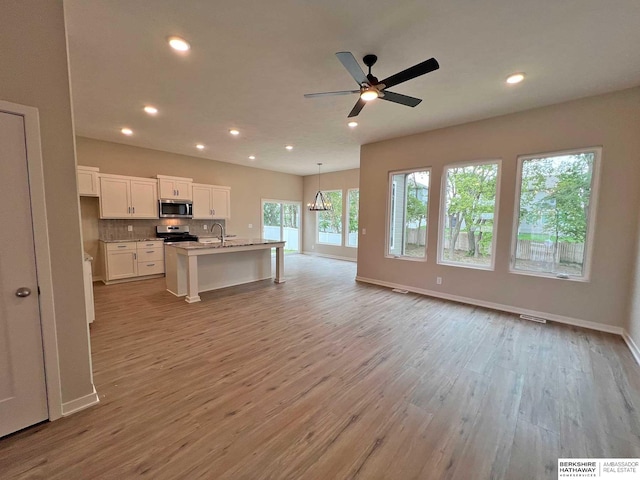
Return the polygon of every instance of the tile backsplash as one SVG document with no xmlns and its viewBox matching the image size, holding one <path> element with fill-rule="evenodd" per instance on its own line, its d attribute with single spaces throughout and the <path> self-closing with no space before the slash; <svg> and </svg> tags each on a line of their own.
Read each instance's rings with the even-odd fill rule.
<svg viewBox="0 0 640 480">
<path fill-rule="evenodd" d="M 200 235 L 209 233 L 212 224 L 217 222 L 225 226 L 225 220 L 203 220 L 181 219 L 101 219 L 98 222 L 98 231 L 99 239 L 106 240 L 122 240 L 144 238 L 152 238 L 156 236 L 156 231 L 155 227 L 158 225 L 188 225 L 192 234 Z M 128 231 L 128 226 L 132 226 L 132 231 Z M 206 230 L 202 227 L 205 225 L 208 227 Z"/>
</svg>

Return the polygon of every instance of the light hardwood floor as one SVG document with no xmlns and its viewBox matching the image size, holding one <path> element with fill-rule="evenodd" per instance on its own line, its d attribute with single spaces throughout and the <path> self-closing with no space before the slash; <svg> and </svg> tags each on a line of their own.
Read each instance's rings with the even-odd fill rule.
<svg viewBox="0 0 640 480">
<path fill-rule="evenodd" d="M 416 295 L 394 293 L 390 290 L 354 282 L 356 264 L 306 256 L 287 256 L 287 283 L 278 285 L 268 281 L 202 294 L 203 302 L 190 305 L 164 291 L 162 279 L 95 288 L 97 318 L 91 329 L 95 383 L 102 403 L 70 417 L 34 427 L 0 440 L 0 478 L 77 479 L 145 478 L 160 479 L 532 479 L 556 478 L 557 457 L 640 457 L 640 371 L 620 337 L 551 323 L 544 325 L 520 320 L 517 316 Z"/>
</svg>

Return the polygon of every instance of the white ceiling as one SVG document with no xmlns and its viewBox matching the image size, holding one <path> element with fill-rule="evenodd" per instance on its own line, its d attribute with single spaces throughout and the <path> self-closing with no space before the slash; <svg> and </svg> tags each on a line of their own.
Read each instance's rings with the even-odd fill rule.
<svg viewBox="0 0 640 480">
<path fill-rule="evenodd" d="M 362 144 L 640 85 L 640 0 L 413 0 L 392 2 L 380 0 L 232 0 L 65 0 L 76 134 L 93 138 L 302 175 L 317 173 L 316 162 L 324 162 L 323 173 L 359 167 L 359 148 Z M 440 62 L 441 69 L 394 87 L 392 91 L 424 99 L 415 109 L 376 99 L 356 118 L 360 125 L 352 131 L 345 124 L 358 95 L 305 99 L 302 94 L 352 89 L 358 86 L 333 54 L 350 50 L 359 61 L 368 52 L 380 57 L 372 72 L 380 79 L 434 56 Z M 169 35 L 183 36 L 193 47 L 187 55 L 176 54 L 165 42 Z M 508 74 L 524 71 L 528 78 L 520 85 L 508 86 L 503 82 Z M 146 103 L 156 106 L 161 112 L 152 118 L 141 110 Z M 124 137 L 119 130 L 126 125 L 136 132 L 132 137 Z M 232 126 L 242 131 L 238 138 L 228 134 Z M 198 141 L 208 146 L 202 153 L 194 148 Z M 290 143 L 296 147 L 290 153 L 283 148 Z"/>
</svg>

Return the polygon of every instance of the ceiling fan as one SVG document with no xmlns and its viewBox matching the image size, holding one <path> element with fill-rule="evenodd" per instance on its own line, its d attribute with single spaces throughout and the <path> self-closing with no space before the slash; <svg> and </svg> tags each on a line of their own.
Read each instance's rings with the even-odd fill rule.
<svg viewBox="0 0 640 480">
<path fill-rule="evenodd" d="M 439 69 L 439 64 L 435 58 L 429 59 L 379 81 L 371 72 L 371 67 L 377 62 L 377 56 L 372 54 L 365 55 L 362 60 L 368 68 L 368 75 L 365 74 L 351 52 L 337 52 L 336 56 L 359 85 L 359 89 L 343 91 L 305 94 L 304 97 L 309 98 L 359 93 L 360 97 L 349 114 L 348 118 L 357 116 L 368 101 L 378 98 L 392 102 L 412 107 L 417 106 L 422 100 L 417 98 L 392 92 L 385 89 Z"/>
</svg>

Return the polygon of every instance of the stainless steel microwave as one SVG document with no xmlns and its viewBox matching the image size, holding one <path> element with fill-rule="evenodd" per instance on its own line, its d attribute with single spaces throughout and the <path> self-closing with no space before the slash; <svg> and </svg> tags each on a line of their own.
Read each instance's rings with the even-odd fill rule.
<svg viewBox="0 0 640 480">
<path fill-rule="evenodd" d="M 192 218 L 193 214 L 192 205 L 192 201 L 160 199 L 159 202 L 159 217 L 164 218 Z"/>
</svg>

